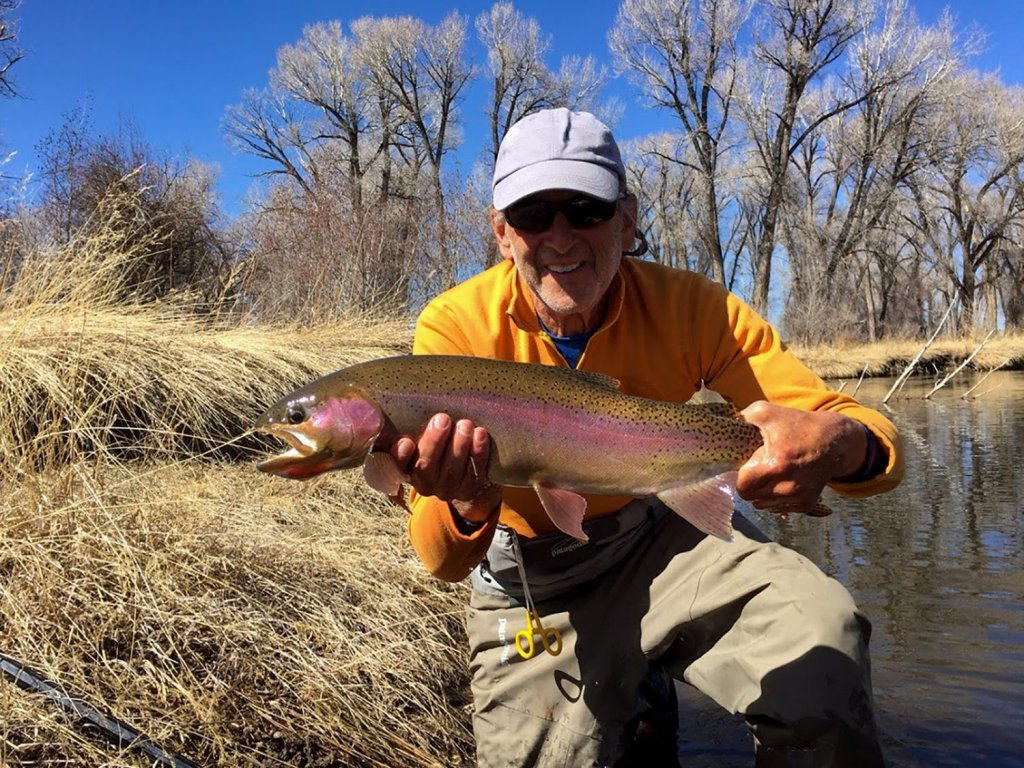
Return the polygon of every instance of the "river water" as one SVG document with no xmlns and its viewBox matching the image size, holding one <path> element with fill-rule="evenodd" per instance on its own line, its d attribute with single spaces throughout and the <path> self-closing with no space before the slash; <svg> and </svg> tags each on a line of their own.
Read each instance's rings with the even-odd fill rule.
<svg viewBox="0 0 1024 768">
<path fill-rule="evenodd" d="M 1024 766 L 1024 373 L 995 373 L 966 398 L 960 398 L 979 378 L 964 376 L 924 400 L 934 381 L 912 380 L 885 406 L 880 405 L 893 380 L 865 380 L 856 398 L 885 412 L 901 429 L 907 452 L 907 477 L 892 493 L 866 500 L 843 500 L 831 493 L 827 500 L 836 513 L 825 519 L 793 518 L 783 521 L 749 511 L 767 535 L 803 553 L 848 587 L 873 624 L 872 653 L 876 712 L 887 760 L 891 766 Z M 684 686 L 681 693 L 681 761 L 684 766 L 751 766 L 751 742 L 740 720 L 727 716 Z"/>
</svg>

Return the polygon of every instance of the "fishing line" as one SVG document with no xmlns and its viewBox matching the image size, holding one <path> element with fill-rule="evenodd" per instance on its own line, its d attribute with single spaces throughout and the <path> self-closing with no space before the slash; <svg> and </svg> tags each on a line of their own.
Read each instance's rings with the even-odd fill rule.
<svg viewBox="0 0 1024 768">
<path fill-rule="evenodd" d="M 118 718 L 105 714 L 77 696 L 70 694 L 61 686 L 44 678 L 37 672 L 0 652 L 0 671 L 20 689 L 41 694 L 66 712 L 77 717 L 77 725 L 92 725 L 120 749 L 126 748 L 142 752 L 157 764 L 174 768 L 200 768 L 197 764 L 152 742 L 136 729 Z"/>
</svg>

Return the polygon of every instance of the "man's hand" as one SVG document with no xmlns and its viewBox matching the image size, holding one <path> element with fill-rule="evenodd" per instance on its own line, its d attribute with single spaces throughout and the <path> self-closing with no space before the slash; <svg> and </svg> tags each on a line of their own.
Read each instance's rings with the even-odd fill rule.
<svg viewBox="0 0 1024 768">
<path fill-rule="evenodd" d="M 868 438 L 860 423 L 839 413 L 824 411 L 802 411 L 757 400 L 741 412 L 741 417 L 760 428 L 765 442 L 738 471 L 737 492 L 759 509 L 783 512 L 809 512 L 828 481 L 851 475 L 859 470 L 866 456 Z"/>
<path fill-rule="evenodd" d="M 447 502 L 465 520 L 475 523 L 486 522 L 501 502 L 501 488 L 489 482 L 486 475 L 489 457 L 490 439 L 486 429 L 474 425 L 472 421 L 463 419 L 454 424 L 448 414 L 440 413 L 432 417 L 418 441 L 410 437 L 402 437 L 393 444 L 391 453 L 401 470 L 408 475 L 410 484 L 422 495 L 435 497 Z"/>
</svg>

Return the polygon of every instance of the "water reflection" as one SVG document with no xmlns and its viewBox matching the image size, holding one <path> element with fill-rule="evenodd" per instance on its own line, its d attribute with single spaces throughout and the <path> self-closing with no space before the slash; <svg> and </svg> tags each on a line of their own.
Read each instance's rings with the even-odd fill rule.
<svg viewBox="0 0 1024 768">
<path fill-rule="evenodd" d="M 872 650 L 877 711 L 886 754 L 892 766 L 1018 766 L 1024 764 L 1024 731 L 1020 728 L 1024 695 L 1024 373 L 996 373 L 981 386 L 982 397 L 959 399 L 975 382 L 968 376 L 924 400 L 932 381 L 911 381 L 887 407 L 879 406 L 892 381 L 865 381 L 856 396 L 863 402 L 884 409 L 901 429 L 907 448 L 907 477 L 899 489 L 882 497 L 859 501 L 828 499 L 837 513 L 825 520 L 802 518 L 783 522 L 750 512 L 768 535 L 804 553 L 847 586 L 874 624 Z M 712 706 L 685 693 L 682 756 L 685 765 L 748 765 L 752 763 L 747 739 L 731 720 L 714 714 Z"/>
</svg>

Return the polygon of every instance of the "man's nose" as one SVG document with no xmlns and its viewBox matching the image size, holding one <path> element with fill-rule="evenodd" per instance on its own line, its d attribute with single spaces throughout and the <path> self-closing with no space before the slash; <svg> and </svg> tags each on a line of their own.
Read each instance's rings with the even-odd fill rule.
<svg viewBox="0 0 1024 768">
<path fill-rule="evenodd" d="M 575 243 L 576 235 L 574 228 L 569 223 L 565 215 L 559 210 L 555 215 L 553 220 L 545 235 L 546 244 L 550 247 L 562 253 L 566 252 Z"/>
</svg>

